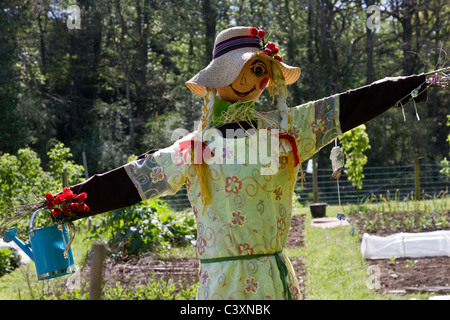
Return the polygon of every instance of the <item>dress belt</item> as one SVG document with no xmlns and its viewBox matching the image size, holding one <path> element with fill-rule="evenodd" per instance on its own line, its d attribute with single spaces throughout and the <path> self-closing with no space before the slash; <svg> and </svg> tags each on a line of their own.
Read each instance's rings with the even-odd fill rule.
<svg viewBox="0 0 450 320">
<path fill-rule="evenodd" d="M 275 256 L 275 257 L 283 286 L 284 292 L 288 300 L 292 300 L 292 296 L 287 283 L 287 278 L 289 274 L 287 267 L 280 257 L 282 250 L 274 253 L 258 254 L 247 255 L 235 256 L 224 257 L 204 259 L 200 259 L 200 262 L 204 264 L 209 263 L 223 262 L 227 261 L 240 260 L 256 259 L 267 256 Z"/>
</svg>

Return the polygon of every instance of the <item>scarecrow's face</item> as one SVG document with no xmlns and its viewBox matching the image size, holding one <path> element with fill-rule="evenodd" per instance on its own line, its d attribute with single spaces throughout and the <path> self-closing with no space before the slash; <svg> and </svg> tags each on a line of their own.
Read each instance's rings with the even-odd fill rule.
<svg viewBox="0 0 450 320">
<path fill-rule="evenodd" d="M 222 100 L 228 101 L 233 103 L 239 101 L 256 101 L 263 92 L 272 76 L 270 63 L 268 60 L 264 59 L 259 56 L 255 56 L 246 63 L 242 69 L 239 75 L 231 85 L 217 89 L 217 93 Z"/>
</svg>

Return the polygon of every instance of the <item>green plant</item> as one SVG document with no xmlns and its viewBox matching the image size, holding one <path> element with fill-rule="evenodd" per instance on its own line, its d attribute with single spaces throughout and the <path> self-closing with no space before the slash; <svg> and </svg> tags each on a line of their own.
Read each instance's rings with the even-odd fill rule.
<svg viewBox="0 0 450 320">
<path fill-rule="evenodd" d="M 407 259 L 406 261 L 405 268 L 414 268 L 417 261 L 418 260 L 413 260 Z"/>
<path fill-rule="evenodd" d="M 343 134 L 341 138 L 344 153 L 346 158 L 345 163 L 346 172 L 348 176 L 348 180 L 351 181 L 356 188 L 358 190 L 362 189 L 362 180 L 364 177 L 363 172 L 363 168 L 367 161 L 367 156 L 363 154 L 367 150 L 371 148 L 369 142 L 369 138 L 365 130 L 366 129 L 365 125 L 361 125 Z"/>
<path fill-rule="evenodd" d="M 81 182 L 81 176 L 83 172 L 83 166 L 75 164 L 72 160 L 73 156 L 69 148 L 64 146 L 63 142 L 57 142 L 51 150 L 47 154 L 50 160 L 48 165 L 50 170 L 51 175 L 53 176 L 56 181 L 62 181 L 62 176 L 64 171 L 67 171 L 68 180 L 71 184 L 75 184 Z"/>
<path fill-rule="evenodd" d="M 0 248 L 0 277 L 6 274 L 11 272 L 19 266 L 20 262 L 20 256 L 16 250 L 14 249 L 4 248 Z"/>
<path fill-rule="evenodd" d="M 442 169 L 441 168 L 440 173 L 450 177 L 450 161 L 447 160 L 447 157 L 443 157 L 445 158 L 441 161 L 441 165 Z M 450 115 L 447 115 L 447 126 L 450 126 Z M 450 145 L 450 133 L 447 137 L 447 141 Z"/>
<path fill-rule="evenodd" d="M 387 262 L 391 265 L 395 265 L 396 261 L 396 257 L 391 257 L 390 259 L 389 257 L 389 262 Z"/>
<path fill-rule="evenodd" d="M 171 279 L 165 280 L 159 278 L 155 278 L 155 274 L 149 274 L 150 280 L 148 284 L 144 285 L 125 286 L 118 282 L 112 287 L 107 287 L 103 288 L 103 299 L 106 300 L 195 300 L 197 292 L 198 282 L 190 283 L 190 281 L 180 281 L 176 283 Z M 52 294 L 45 295 L 43 298 L 47 300 L 63 299 L 66 300 L 89 300 L 89 295 L 87 286 L 84 284 L 81 288 L 77 288 L 72 290 L 56 291 Z"/>
<path fill-rule="evenodd" d="M 69 176 L 68 183 L 73 184 L 80 182 L 83 167 L 75 164 L 70 159 L 72 156 L 69 148 L 65 148 L 62 143 L 57 143 L 48 153 L 50 160 L 49 168 L 53 171 L 49 172 L 45 171 L 41 165 L 41 161 L 36 152 L 28 148 L 18 150 L 16 155 L 5 154 L 0 157 L 0 229 L 4 228 L 6 224 L 10 224 L 11 222 L 18 223 L 20 219 L 30 214 L 34 208 L 33 204 L 37 203 L 43 199 L 46 192 L 56 193 L 62 190 L 62 171 L 67 170 Z M 16 225 L 20 233 L 24 231 L 22 225 Z"/>
<path fill-rule="evenodd" d="M 107 234 L 109 239 L 108 245 L 118 254 L 129 255 L 139 255 L 143 253 L 155 250 L 165 250 L 174 246 L 183 246 L 191 243 L 195 238 L 196 223 L 193 213 L 188 211 L 184 212 L 171 212 L 163 201 L 159 199 L 155 199 L 137 204 L 131 207 L 112 211 L 103 219 L 90 230 L 90 239 L 97 239 Z"/>
</svg>

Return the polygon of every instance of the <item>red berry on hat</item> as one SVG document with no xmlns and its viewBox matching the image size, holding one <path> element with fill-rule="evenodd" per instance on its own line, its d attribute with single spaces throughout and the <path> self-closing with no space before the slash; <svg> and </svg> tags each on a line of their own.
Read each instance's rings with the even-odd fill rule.
<svg viewBox="0 0 450 320">
<path fill-rule="evenodd" d="M 274 57 L 275 59 L 281 62 L 282 60 L 283 62 L 283 57 L 279 55 L 278 55 Z"/>
<path fill-rule="evenodd" d="M 250 27 L 250 32 L 249 36 L 253 37 L 258 35 L 258 31 L 257 28 L 253 27 L 251 29 Z"/>
</svg>

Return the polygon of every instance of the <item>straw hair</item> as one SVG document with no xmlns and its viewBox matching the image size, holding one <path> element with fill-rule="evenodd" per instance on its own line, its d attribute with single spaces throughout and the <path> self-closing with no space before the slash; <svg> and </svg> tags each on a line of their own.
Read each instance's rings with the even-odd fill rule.
<svg viewBox="0 0 450 320">
<path fill-rule="evenodd" d="M 254 47 L 244 47 L 227 52 L 212 60 L 210 64 L 204 69 L 197 73 L 193 78 L 186 82 L 187 87 L 194 93 L 200 97 L 204 97 L 206 88 L 221 88 L 229 85 L 237 78 L 246 62 L 256 55 L 262 53 L 261 49 Z M 230 39 L 241 36 L 248 36 L 250 27 L 233 27 L 225 30 L 218 34 L 214 44 L 215 48 L 219 44 Z M 290 66 L 264 55 L 269 59 L 273 61 L 279 66 L 286 84 L 289 85 L 297 81 L 301 73 L 300 68 Z"/>
</svg>

